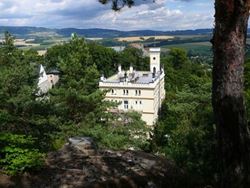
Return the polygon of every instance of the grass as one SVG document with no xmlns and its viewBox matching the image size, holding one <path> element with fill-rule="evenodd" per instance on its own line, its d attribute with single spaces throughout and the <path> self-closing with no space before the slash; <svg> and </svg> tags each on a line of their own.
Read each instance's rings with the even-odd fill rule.
<svg viewBox="0 0 250 188">
<path fill-rule="evenodd" d="M 164 46 L 161 47 L 164 49 L 177 48 L 181 48 L 186 50 L 186 51 L 194 56 L 211 56 L 212 53 L 211 48 L 212 46 L 210 42 L 195 42 L 191 43 L 177 44 L 168 45 Z"/>
</svg>

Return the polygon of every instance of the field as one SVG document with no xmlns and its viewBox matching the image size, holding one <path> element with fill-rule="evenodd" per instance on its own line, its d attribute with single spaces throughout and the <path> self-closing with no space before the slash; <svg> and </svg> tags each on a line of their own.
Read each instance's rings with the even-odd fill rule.
<svg viewBox="0 0 250 188">
<path fill-rule="evenodd" d="M 94 41 L 99 44 L 106 46 L 107 47 L 122 46 L 126 47 L 132 44 L 130 43 L 143 44 L 145 48 L 154 47 L 161 47 L 163 53 L 168 52 L 170 48 L 176 47 L 177 48 L 181 48 L 185 49 L 190 57 L 196 57 L 207 58 L 205 57 L 211 58 L 212 54 L 211 45 L 209 41 L 212 37 L 208 34 L 204 34 L 176 35 L 155 35 L 155 37 L 151 34 L 147 36 L 142 35 L 125 37 L 113 37 L 109 38 L 101 37 L 86 37 L 85 39 L 88 41 Z M 16 39 L 14 44 L 18 47 L 26 50 L 31 48 L 38 51 L 42 55 L 46 50 L 54 45 L 63 43 L 69 41 L 71 37 L 68 37 L 58 34 L 55 32 L 33 32 L 29 34 L 21 36 L 15 36 Z M 250 39 L 248 39 L 247 43 L 250 44 Z M 3 33 L 0 36 L 3 40 Z"/>
<path fill-rule="evenodd" d="M 118 40 L 120 42 L 132 42 L 143 41 L 151 39 L 158 40 L 165 40 L 174 39 L 174 36 L 135 36 L 133 37 L 124 37 L 116 38 L 116 40 Z"/>
<path fill-rule="evenodd" d="M 190 43 L 174 44 L 162 46 L 162 48 L 182 48 L 188 51 L 190 50 L 203 51 L 211 50 L 211 46 L 212 47 L 210 42 L 192 42 L 194 43 Z"/>
<path fill-rule="evenodd" d="M 15 39 L 14 41 L 14 45 L 20 47 L 36 47 L 41 45 L 37 43 L 34 43 L 35 39 L 26 39 L 28 40 L 22 39 Z"/>
</svg>

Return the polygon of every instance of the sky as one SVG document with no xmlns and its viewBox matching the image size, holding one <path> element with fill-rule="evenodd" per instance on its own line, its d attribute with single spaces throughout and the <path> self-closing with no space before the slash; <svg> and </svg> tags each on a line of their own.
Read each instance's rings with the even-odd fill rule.
<svg viewBox="0 0 250 188">
<path fill-rule="evenodd" d="M 154 0 L 135 0 L 135 5 L 131 8 L 125 7 L 121 10 L 117 12 L 111 11 L 111 4 L 103 5 L 96 0 L 0 0 L 0 26 L 32 26 L 54 28 L 67 28 L 71 27 L 76 28 L 99 28 L 123 30 L 139 30 L 144 29 L 170 31 L 171 30 L 179 30 L 205 28 L 212 28 L 214 24 L 214 0 Z"/>
</svg>

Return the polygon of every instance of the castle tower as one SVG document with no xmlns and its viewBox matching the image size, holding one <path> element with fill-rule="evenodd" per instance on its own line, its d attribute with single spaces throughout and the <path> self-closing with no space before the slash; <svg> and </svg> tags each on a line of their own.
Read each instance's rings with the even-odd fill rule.
<svg viewBox="0 0 250 188">
<path fill-rule="evenodd" d="M 150 72 L 155 73 L 159 72 L 160 70 L 160 50 L 161 52 L 160 48 L 151 48 L 149 49 L 150 61 Z"/>
</svg>

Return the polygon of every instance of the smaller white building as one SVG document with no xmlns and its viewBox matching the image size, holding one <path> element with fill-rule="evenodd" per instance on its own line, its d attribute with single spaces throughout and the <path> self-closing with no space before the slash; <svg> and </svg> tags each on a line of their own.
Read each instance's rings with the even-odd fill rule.
<svg viewBox="0 0 250 188">
<path fill-rule="evenodd" d="M 150 48 L 149 52 L 150 58 L 150 71 L 135 71 L 131 65 L 129 70 L 122 70 L 121 66 L 118 67 L 118 73 L 106 79 L 103 75 L 101 78 L 99 84 L 99 88 L 102 90 L 106 90 L 110 91 L 106 95 L 106 100 L 108 100 L 121 103 L 117 108 L 122 111 L 136 111 L 142 113 L 142 119 L 149 125 L 153 125 L 156 121 L 158 117 L 158 113 L 161 106 L 162 102 L 165 98 L 164 79 L 165 76 L 163 68 L 161 68 L 160 63 L 160 48 Z"/>
<path fill-rule="evenodd" d="M 38 84 L 39 94 L 43 94 L 48 92 L 59 80 L 59 72 L 56 70 L 49 71 L 47 74 L 43 66 L 41 64 L 40 66 L 39 73 L 39 77 Z"/>
</svg>

